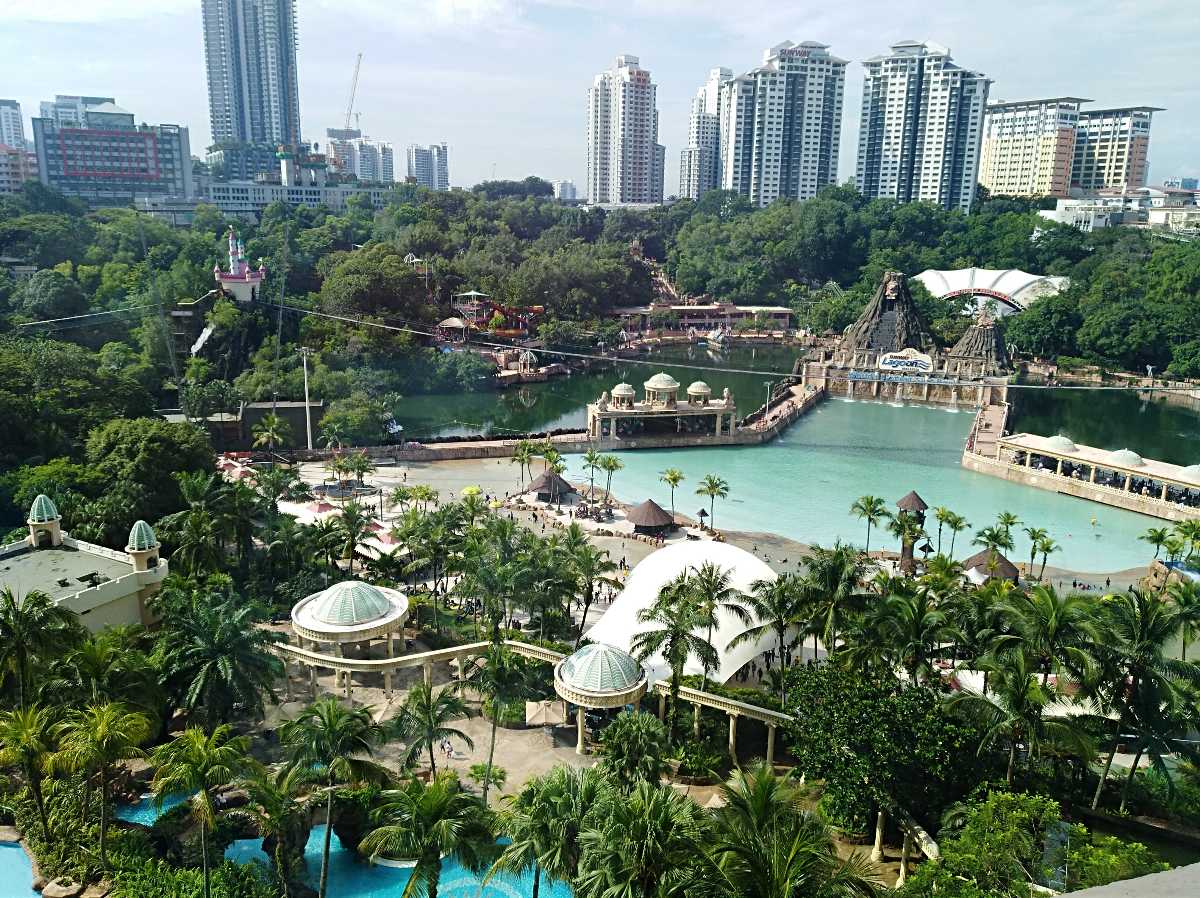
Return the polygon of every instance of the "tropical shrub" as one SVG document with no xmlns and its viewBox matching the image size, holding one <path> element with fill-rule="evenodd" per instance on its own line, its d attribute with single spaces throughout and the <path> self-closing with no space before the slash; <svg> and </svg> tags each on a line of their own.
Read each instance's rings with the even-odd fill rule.
<svg viewBox="0 0 1200 898">
<path fill-rule="evenodd" d="M 600 733 L 600 740 L 602 759 L 599 766 L 614 783 L 624 789 L 631 789 L 641 782 L 657 784 L 667 769 L 668 737 L 666 727 L 654 715 L 643 712 L 621 713 Z"/>
<path fill-rule="evenodd" d="M 1098 833 L 1090 833 L 1082 824 L 1070 827 L 1070 846 L 1067 856 L 1067 888 L 1072 890 L 1089 888 L 1162 871 L 1170 866 L 1159 860 L 1147 846 L 1137 842 L 1126 842 L 1117 837 Z"/>
</svg>

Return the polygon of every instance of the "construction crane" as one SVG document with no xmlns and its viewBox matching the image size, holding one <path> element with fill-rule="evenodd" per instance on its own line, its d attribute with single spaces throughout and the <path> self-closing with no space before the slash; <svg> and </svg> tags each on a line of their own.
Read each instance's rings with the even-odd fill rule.
<svg viewBox="0 0 1200 898">
<path fill-rule="evenodd" d="M 361 63 L 363 55 L 360 51 L 356 59 L 350 92 L 349 101 L 346 112 L 344 128 L 348 130 L 350 129 Z"/>
</svg>

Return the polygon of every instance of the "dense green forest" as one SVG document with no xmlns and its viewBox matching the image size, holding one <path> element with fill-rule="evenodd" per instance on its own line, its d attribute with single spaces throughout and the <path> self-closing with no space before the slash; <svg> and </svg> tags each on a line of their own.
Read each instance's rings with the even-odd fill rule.
<svg viewBox="0 0 1200 898">
<path fill-rule="evenodd" d="M 82 460 L 89 431 L 111 418 L 144 415 L 156 408 L 183 406 L 192 416 L 235 407 L 239 399 L 298 398 L 303 394 L 298 347 L 312 348 L 311 387 L 347 441 L 375 441 L 402 395 L 487 388 L 488 365 L 468 353 L 440 354 L 419 334 L 346 323 L 345 317 L 425 331 L 452 311 L 455 292 L 482 290 L 503 304 L 546 307 L 544 333 L 553 344 L 584 343 L 606 336 L 606 311 L 652 299 L 650 272 L 629 250 L 635 241 L 687 291 L 743 303 L 790 304 L 802 326 L 821 331 L 848 325 L 886 269 L 914 274 L 926 268 L 1013 267 L 1072 278 L 1071 289 L 1007 320 L 1009 341 L 1030 355 L 1139 371 L 1147 363 L 1178 376 L 1200 376 L 1200 244 L 1169 242 L 1132 228 L 1107 229 L 1088 234 L 1038 218 L 1039 202 L 985 197 L 970 217 L 925 205 L 865 200 L 849 186 L 826 189 L 817 199 L 754 209 L 741 197 L 722 191 L 648 211 L 583 209 L 554 203 L 547 182 L 532 178 L 515 182 L 485 182 L 471 191 L 435 192 L 398 184 L 383 209 L 355 202 L 340 216 L 322 209 L 270 206 L 257 224 L 236 223 L 250 260 L 263 259 L 270 272 L 262 304 L 245 305 L 223 300 L 205 309 L 215 332 L 199 356 L 180 358 L 173 349 L 166 314 L 177 302 L 204 296 L 213 289 L 212 266 L 224 259 L 227 222 L 213 207 L 201 206 L 191 227 L 182 230 L 126 208 L 87 212 L 75 201 L 31 183 L 22 195 L 0 199 L 0 256 L 28 261 L 40 269 L 30 280 L 0 279 L 0 461 L 8 466 L 60 457 Z M 916 296 L 939 337 L 952 342 L 968 322 L 953 303 L 936 300 L 917 287 Z M 428 261 L 428 275 L 404 260 L 409 253 Z M 86 314 L 94 317 L 51 324 L 21 325 Z M 276 316 L 280 291 L 289 311 Z"/>
</svg>

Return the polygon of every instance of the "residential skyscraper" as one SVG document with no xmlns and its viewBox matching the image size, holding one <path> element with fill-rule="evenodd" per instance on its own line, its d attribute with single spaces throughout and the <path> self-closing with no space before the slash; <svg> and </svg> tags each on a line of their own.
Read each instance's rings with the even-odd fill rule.
<svg viewBox="0 0 1200 898">
<path fill-rule="evenodd" d="M 963 69 L 952 61 L 949 49 L 932 43 L 902 41 L 892 46 L 890 53 L 863 61 L 865 67 L 856 176 L 857 187 L 867 198 L 890 197 L 900 202 L 923 201 L 968 213 L 974 198 L 979 165 L 983 123 L 990 80 L 981 73 Z"/>
<path fill-rule="evenodd" d="M 710 70 L 709 77 L 693 99 L 689 121 L 688 146 L 681 152 L 679 184 L 679 194 L 681 198 L 697 199 L 705 192 L 717 186 L 720 172 L 718 103 L 721 84 L 733 77 L 729 68 L 715 68 Z"/>
<path fill-rule="evenodd" d="M 993 195 L 1016 196 L 1047 196 L 1066 197 L 1069 193 L 1080 105 L 1090 100 L 1074 97 L 1058 98 L 989 104 L 986 109 L 978 182 Z"/>
<path fill-rule="evenodd" d="M 187 198 L 193 195 L 192 164 L 188 128 L 171 124 L 137 125 L 133 114 L 116 105 L 111 98 L 58 96 L 55 101 L 40 104 L 45 115 L 32 119 L 40 182 L 87 201 L 92 206 L 129 205 L 140 196 L 167 195 Z"/>
<path fill-rule="evenodd" d="M 761 208 L 781 197 L 804 199 L 814 197 L 822 187 L 836 182 L 847 61 L 830 55 L 827 45 L 811 41 L 795 44 L 787 40 L 765 51 L 762 66 L 720 85 L 719 118 L 720 188 L 739 192 Z"/>
<path fill-rule="evenodd" d="M 414 180 L 419 185 L 432 190 L 449 191 L 448 158 L 448 149 L 446 143 L 425 147 L 414 144 L 409 146 L 407 152 L 407 168 L 408 178 Z"/>
<path fill-rule="evenodd" d="M 588 201 L 595 204 L 660 203 L 663 198 L 663 181 L 665 166 L 665 148 L 657 142 L 658 128 L 658 112 L 656 106 L 656 88 L 648 71 L 640 66 L 638 57 L 626 54 L 617 57 L 613 68 L 596 76 L 588 94 L 587 156 L 587 179 Z"/>
<path fill-rule="evenodd" d="M 295 0 L 202 0 L 201 5 L 212 136 L 215 144 L 239 142 L 281 144 L 297 148 L 301 142 L 298 88 Z"/>
<path fill-rule="evenodd" d="M 24 146 L 12 146 L 0 141 L 0 196 L 20 193 L 26 181 L 36 180 L 38 176 L 34 159 Z"/>
<path fill-rule="evenodd" d="M 1070 186 L 1087 192 L 1105 189 L 1125 189 L 1145 186 L 1148 178 L 1150 129 L 1153 112 L 1165 111 L 1159 107 L 1141 106 L 1109 109 L 1080 111 L 1078 121 Z"/>
<path fill-rule="evenodd" d="M 23 118 L 21 106 L 18 101 L 7 99 L 0 99 L 0 143 L 15 149 L 26 149 L 26 141 L 23 126 Z"/>
<path fill-rule="evenodd" d="M 338 171 L 354 175 L 362 181 L 390 183 L 394 181 L 394 154 L 391 144 L 362 136 L 358 129 L 327 129 L 327 155 Z"/>
<path fill-rule="evenodd" d="M 569 201 L 573 201 L 577 199 L 577 189 L 575 183 L 570 180 L 565 179 L 552 182 L 554 193 L 554 197 L 559 200 Z"/>
</svg>

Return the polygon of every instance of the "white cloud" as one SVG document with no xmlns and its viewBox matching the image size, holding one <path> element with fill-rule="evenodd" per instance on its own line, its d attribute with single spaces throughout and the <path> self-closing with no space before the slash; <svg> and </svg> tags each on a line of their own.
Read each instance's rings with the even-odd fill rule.
<svg viewBox="0 0 1200 898">
<path fill-rule="evenodd" d="M 199 16 L 196 0 L 106 0 L 10 0 L 0 0 L 0 22 L 17 22 L 67 24 L 110 23 L 116 21 L 158 17 L 166 14 L 185 13 L 194 9 Z"/>
</svg>

